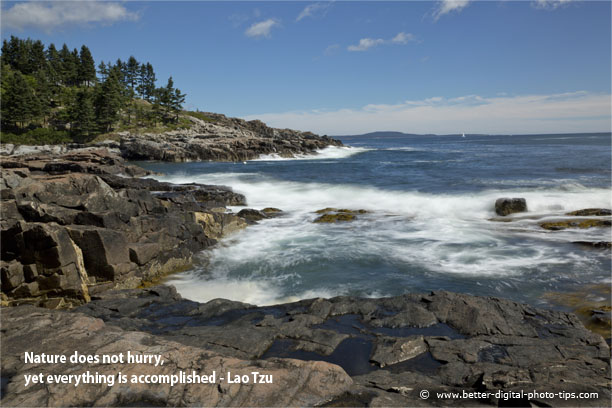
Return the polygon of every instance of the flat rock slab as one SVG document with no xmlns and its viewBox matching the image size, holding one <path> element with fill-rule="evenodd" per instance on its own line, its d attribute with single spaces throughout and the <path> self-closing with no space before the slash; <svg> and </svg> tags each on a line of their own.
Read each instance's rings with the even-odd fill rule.
<svg viewBox="0 0 612 408">
<path fill-rule="evenodd" d="M 153 288 L 109 291 L 93 297 L 92 301 L 71 311 L 51 312 L 24 306 L 3 310 L 2 373 L 11 373 L 3 402 L 43 405 L 95 404 L 202 405 L 203 390 L 183 391 L 179 398 L 173 389 L 162 387 L 154 392 L 144 386 L 121 388 L 113 387 L 103 395 L 93 389 L 86 397 L 73 390 L 69 400 L 53 400 L 61 394 L 41 388 L 24 388 L 12 379 L 27 372 L 20 355 L 27 349 L 41 352 L 103 350 L 118 352 L 130 348 L 151 354 L 162 354 L 177 367 L 231 367 L 230 371 L 263 369 L 285 376 L 281 387 L 298 387 L 301 391 L 286 396 L 278 387 L 241 389 L 235 393 L 206 388 L 207 405 L 344 405 L 395 406 L 528 404 L 560 406 L 605 406 L 610 398 L 610 347 L 602 337 L 585 329 L 573 314 L 540 309 L 506 300 L 440 292 L 376 299 L 345 297 L 311 299 L 288 304 L 261 307 L 220 299 L 203 304 L 182 299 L 173 287 L 161 285 Z M 438 398 L 436 392 L 460 392 L 475 392 L 527 392 L 594 392 L 599 396 L 580 400 L 534 395 L 526 400 L 494 397 L 460 398 L 451 394 Z M 431 397 L 424 400 L 420 393 L 426 389 Z M 309 377 L 319 385 L 304 383 Z M 131 367 L 120 367 L 128 373 Z"/>
<path fill-rule="evenodd" d="M 249 361 L 225 357 L 197 347 L 187 346 L 142 332 L 130 332 L 105 324 L 102 320 L 81 314 L 25 306 L 2 310 L 2 375 L 7 381 L 1 402 L 2 406 L 147 406 L 310 406 L 323 403 L 341 394 L 351 386 L 353 380 L 339 367 L 325 362 L 278 359 L 263 361 Z M 72 355 L 76 351 L 82 355 L 110 355 L 124 353 L 161 355 L 164 365 L 118 363 L 114 364 L 24 364 L 24 354 L 31 351 L 60 355 Z M 119 372 L 129 380 L 133 376 L 158 375 L 176 375 L 180 372 L 205 374 L 209 376 L 215 372 L 216 382 L 212 384 L 120 384 L 116 381 Z M 42 373 L 45 379 L 50 375 L 78 375 L 88 371 L 93 375 L 113 376 L 113 385 L 107 382 L 100 384 L 52 384 L 48 383 L 25 385 L 25 375 Z M 254 383 L 254 372 L 265 374 L 273 383 Z M 249 377 L 249 383 L 230 383 L 228 379 L 236 375 Z"/>
</svg>

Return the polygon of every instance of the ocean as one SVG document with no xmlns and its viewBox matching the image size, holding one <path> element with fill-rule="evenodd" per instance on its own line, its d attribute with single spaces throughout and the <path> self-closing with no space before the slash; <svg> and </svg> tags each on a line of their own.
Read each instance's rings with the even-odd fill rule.
<svg viewBox="0 0 612 408">
<path fill-rule="evenodd" d="M 262 221 L 222 240 L 218 245 L 197 255 L 192 269 L 172 276 L 167 283 L 175 285 L 182 297 L 203 302 L 219 297 L 262 306 L 308 298 L 347 295 L 377 297 L 445 290 L 476 295 L 497 296 L 541 306 L 547 304 L 547 293 L 577 291 L 595 284 L 610 283 L 610 249 L 596 249 L 578 245 L 572 241 L 611 241 L 610 228 L 554 231 L 543 230 L 538 223 L 563 218 L 566 212 L 587 208 L 611 208 L 611 134 L 581 134 L 493 136 L 479 135 L 413 136 L 379 133 L 368 136 L 340 137 L 347 147 L 329 147 L 316 155 L 289 159 L 269 156 L 245 163 L 192 162 L 188 163 L 138 162 L 142 166 L 164 174 L 155 178 L 175 183 L 223 184 L 246 196 L 249 208 L 275 207 L 284 210 L 283 216 Z M 524 197 L 529 212 L 511 215 L 512 222 L 495 221 L 494 201 L 501 197 Z M 328 207 L 368 210 L 353 221 L 333 224 L 313 223 L 317 210 Z"/>
</svg>

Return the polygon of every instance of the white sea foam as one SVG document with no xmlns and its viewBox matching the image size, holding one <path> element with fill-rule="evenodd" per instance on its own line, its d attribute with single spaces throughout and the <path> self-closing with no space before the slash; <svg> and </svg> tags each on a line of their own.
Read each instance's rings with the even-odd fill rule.
<svg viewBox="0 0 612 408">
<path fill-rule="evenodd" d="M 292 157 L 282 157 L 277 154 L 260 155 L 260 158 L 251 161 L 275 161 L 298 160 L 317 160 L 340 159 L 349 157 L 361 153 L 372 150 L 374 149 L 360 147 L 338 146 L 328 146 L 328 147 L 315 151 L 314 154 L 299 154 Z"/>
<path fill-rule="evenodd" d="M 569 211 L 592 207 L 610 208 L 610 189 L 587 188 L 578 184 L 528 190 L 492 190 L 466 194 L 431 194 L 412 191 L 392 191 L 362 186 L 284 181 L 256 174 L 215 173 L 189 177 L 181 174 L 161 178 L 177 183 L 193 182 L 230 185 L 237 192 L 245 194 L 251 208 L 278 207 L 286 212 L 283 217 L 263 221 L 231 237 L 227 245 L 216 246 L 211 252 L 207 280 L 189 275 L 172 281 L 186 298 L 202 301 L 223 297 L 255 304 L 270 304 L 310 297 L 339 295 L 356 291 L 367 294 L 369 280 L 355 277 L 350 270 L 337 269 L 335 278 L 327 281 L 325 266 L 365 262 L 372 257 L 394 265 L 400 271 L 420 268 L 430 274 L 491 278 L 518 277 L 536 269 L 542 274 L 572 264 L 572 270 L 585 276 L 597 265 L 597 259 L 577 249 L 568 251 L 553 244 L 577 240 L 609 240 L 609 231 L 600 229 L 559 231 L 554 234 L 539 228 L 537 216 L 552 215 L 558 217 Z M 494 217 L 494 202 L 498 197 L 526 197 L 529 209 L 528 214 L 517 214 L 511 223 L 490 222 L 488 218 Z M 353 222 L 342 224 L 314 224 L 315 210 L 327 207 L 365 209 L 371 212 Z M 332 280 L 345 284 L 329 286 Z"/>
</svg>

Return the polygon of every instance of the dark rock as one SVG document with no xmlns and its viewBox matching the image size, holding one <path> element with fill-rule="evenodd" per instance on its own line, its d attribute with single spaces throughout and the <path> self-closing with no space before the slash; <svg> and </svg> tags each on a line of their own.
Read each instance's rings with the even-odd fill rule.
<svg viewBox="0 0 612 408">
<path fill-rule="evenodd" d="M 354 401 L 365 395 L 373 403 L 413 406 L 423 403 L 418 394 L 421 389 L 448 391 L 464 389 L 468 392 L 526 389 L 549 390 L 560 384 L 577 384 L 575 390 L 599 392 L 599 399 L 580 401 L 598 407 L 610 397 L 610 348 L 602 337 L 586 330 L 574 315 L 540 309 L 497 298 L 483 298 L 445 292 L 436 292 L 425 295 L 412 294 L 383 299 L 365 299 L 346 297 L 327 299 L 312 299 L 284 305 L 257 307 L 219 299 L 203 304 L 180 299 L 174 290 L 162 286 L 149 289 L 105 292 L 102 297 L 78 308 L 76 312 L 103 319 L 107 324 L 131 331 L 144 331 L 163 339 L 217 353 L 227 358 L 277 360 L 283 358 L 325 361 L 339 365 L 351 374 L 355 383 L 333 402 Z M 427 319 L 441 323 L 423 327 L 407 326 L 408 321 L 425 323 Z M 474 399 L 473 403 L 496 405 L 496 400 L 480 401 Z M 379 324 L 383 317 L 394 317 L 389 325 Z"/>
<path fill-rule="evenodd" d="M 174 185 L 149 179 L 139 179 L 117 175 L 148 174 L 144 170 L 128 165 L 119 157 L 104 150 L 93 149 L 58 155 L 40 154 L 21 156 L 2 161 L 2 215 L 1 248 L 4 271 L 2 291 L 8 304 L 28 302 L 36 304 L 70 305 L 89 300 L 87 285 L 95 285 L 95 292 L 116 287 L 133 287 L 189 265 L 193 254 L 213 244 L 221 237 L 246 226 L 244 220 L 232 214 L 225 213 L 225 205 L 245 204 L 245 197 L 226 187 L 194 184 Z M 45 302 L 50 297 L 57 298 L 65 297 L 64 302 Z"/>
<path fill-rule="evenodd" d="M 257 210 L 253 209 L 243 209 L 236 214 L 240 217 L 243 218 L 249 222 L 256 222 L 261 220 L 267 218 L 267 214 L 262 211 Z"/>
<path fill-rule="evenodd" d="M 315 406 L 342 394 L 351 386 L 353 380 L 339 367 L 329 363 L 279 359 L 255 362 L 225 357 L 204 348 L 179 344 L 160 337 L 140 332 L 128 332 L 106 324 L 101 320 L 78 313 L 69 313 L 25 306 L 2 311 L 3 340 L 2 345 L 2 374 L 8 375 L 6 388 L 3 384 L 2 406 L 26 405 L 31 406 L 120 406 L 124 405 L 181 406 L 201 405 L 204 400 L 207 406 L 232 406 L 236 405 L 255 406 Z M 82 383 L 78 388 L 71 384 L 33 384 L 25 387 L 24 375 L 32 373 L 32 364 L 24 364 L 23 357 L 26 351 L 51 355 L 70 354 L 92 355 L 125 354 L 128 350 L 132 353 L 162 355 L 163 365 L 119 363 L 95 365 L 96 374 L 113 378 L 113 383 L 92 384 Z M 216 383 L 207 384 L 116 384 L 117 373 L 121 372 L 129 379 L 134 375 L 175 375 L 182 371 L 187 375 L 195 371 L 199 375 L 217 373 Z M 42 376 L 83 373 L 93 369 L 86 363 L 51 363 L 38 365 L 36 369 Z M 226 377 L 230 374 L 248 375 L 251 379 L 250 384 L 230 384 Z M 272 383 L 252 384 L 253 371 L 272 376 Z"/>
<path fill-rule="evenodd" d="M 545 229 L 554 231 L 572 228 L 585 229 L 590 228 L 605 227 L 609 227 L 612 225 L 612 221 L 608 220 L 592 219 L 586 219 L 584 220 L 564 220 L 540 223 L 540 226 Z"/>
<path fill-rule="evenodd" d="M 527 212 L 527 206 L 525 198 L 498 198 L 495 203 L 495 213 L 501 216 L 506 216 L 513 213 L 523 212 Z"/>
<path fill-rule="evenodd" d="M 572 216 L 608 216 L 612 215 L 612 210 L 608 209 L 592 208 L 588 208 L 590 209 L 584 209 L 571 212 L 570 212 L 565 215 Z"/>
<path fill-rule="evenodd" d="M 344 209 L 328 208 L 318 210 L 314 213 L 323 214 L 317 218 L 312 222 L 317 223 L 331 223 L 351 221 L 355 219 L 357 214 L 364 214 L 368 212 L 362 209 L 356 210 Z"/>
</svg>

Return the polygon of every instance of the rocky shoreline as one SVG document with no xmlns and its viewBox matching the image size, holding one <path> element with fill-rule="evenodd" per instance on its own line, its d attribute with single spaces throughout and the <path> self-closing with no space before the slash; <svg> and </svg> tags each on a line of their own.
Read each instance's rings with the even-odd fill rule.
<svg viewBox="0 0 612 408">
<path fill-rule="evenodd" d="M 115 135 L 115 139 L 87 145 L 71 144 L 67 145 L 29 146 L 18 146 L 10 144 L 0 145 L 0 155 L 9 156 L 24 155 L 40 153 L 63 154 L 73 151 L 85 151 L 97 148 L 107 148 L 128 160 L 150 160 L 174 162 L 203 161 L 222 161 L 237 162 L 256 159 L 263 155 L 275 155 L 279 157 L 294 157 L 300 155 L 312 154 L 321 149 L 332 146 L 343 146 L 341 141 L 325 136 L 319 136 L 309 132 L 302 132 L 290 129 L 282 129 L 272 128 L 257 120 L 249 121 L 213 113 L 205 113 L 205 120 L 186 114 L 183 116 L 191 122 L 188 128 L 160 133 L 150 132 L 138 133 L 120 132 Z"/>
<path fill-rule="evenodd" d="M 539 309 L 505 300 L 439 292 L 375 299 L 341 297 L 326 299 L 319 298 L 263 308 L 220 299 L 203 304 L 182 299 L 172 287 L 158 286 L 153 288 L 109 291 L 70 311 L 54 311 L 25 305 L 2 310 L 2 344 L 3 406 L 81 406 L 98 405 L 121 406 L 436 406 L 606 406 L 610 399 L 610 348 L 603 338 L 585 329 L 575 315 Z M 219 379 L 215 384 L 137 385 L 124 386 L 36 384 L 24 387 L 23 376 L 36 370 L 46 375 L 84 372 L 91 369 L 101 374 L 169 374 L 183 370 L 207 373 L 259 373 L 270 376 L 271 383 L 233 383 Z M 127 352 L 160 354 L 165 362 L 161 367 L 126 364 L 89 365 L 85 364 L 24 364 L 23 353 L 34 350 L 55 354 L 109 354 Z M 566 398 L 584 392 L 595 393 L 588 398 Z M 521 391 L 534 393 L 529 397 L 520 395 Z M 462 398 L 463 393 L 472 393 L 472 397 Z"/>
<path fill-rule="evenodd" d="M 574 314 L 540 309 L 506 300 L 440 292 L 373 299 L 343 297 L 305 300 L 266 308 L 220 299 L 203 304 L 182 299 L 171 286 L 148 287 L 166 274 L 190 266 L 192 255 L 215 244 L 220 238 L 261 219 L 281 214 L 279 209 L 228 211 L 227 206 L 246 206 L 246 198 L 227 187 L 195 184 L 174 185 L 146 178 L 149 172 L 131 165 L 111 150 L 86 148 L 55 154 L 40 153 L 1 158 L 2 292 L 2 406 L 72 406 L 77 405 L 144 406 L 387 406 L 472 405 L 605 406 L 610 399 L 610 347 L 602 337 L 586 329 Z M 26 373 L 69 374 L 90 370 L 103 374 L 171 374 L 181 370 L 245 373 L 258 372 L 274 377 L 273 384 L 232 384 L 221 381 L 211 384 L 103 386 L 99 385 L 23 384 Z M 25 351 L 53 354 L 110 354 L 127 352 L 162 355 L 166 363 L 163 367 L 123 364 L 25 364 Z M 197 159 L 236 160 L 249 159 L 232 141 L 216 155 L 198 153 Z M 574 399 L 538 394 L 528 399 L 516 396 L 520 392 L 597 392 L 598 398 Z M 320 211 L 321 222 L 344 221 L 362 211 L 328 208 Z M 169 149 L 163 160 L 192 160 L 181 151 Z M 482 393 L 467 399 L 449 394 L 438 399 L 437 392 Z M 283 150 L 273 144 L 275 154 L 300 154 L 294 147 Z M 146 153 L 152 158 L 165 148 L 161 145 Z"/>
<path fill-rule="evenodd" d="M 147 175 L 143 169 L 126 164 L 122 158 L 105 149 L 73 152 L 62 155 L 31 155 L 1 160 L 2 172 L 2 303 L 7 306 L 27 303 L 51 307 L 86 303 L 91 295 L 107 289 L 135 287 L 170 272 L 190 265 L 192 255 L 212 245 L 223 236 L 247 225 L 245 220 L 226 210 L 225 205 L 246 205 L 245 197 L 226 187 L 195 184 L 175 185 L 147 178 L 127 177 Z"/>
</svg>

